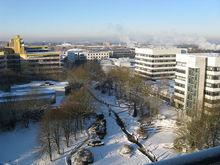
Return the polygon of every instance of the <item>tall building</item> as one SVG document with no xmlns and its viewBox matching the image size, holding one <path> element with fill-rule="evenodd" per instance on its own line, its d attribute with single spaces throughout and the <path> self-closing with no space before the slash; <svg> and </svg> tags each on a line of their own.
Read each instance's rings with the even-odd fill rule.
<svg viewBox="0 0 220 165">
<path fill-rule="evenodd" d="M 154 49 L 146 48 L 136 48 L 135 51 L 135 72 L 140 75 L 147 78 L 152 79 L 170 78 L 174 78 L 175 72 L 176 58 L 176 54 L 181 53 L 186 53 L 186 49 L 170 48 L 152 48 Z"/>
<path fill-rule="evenodd" d="M 22 37 L 21 39 L 19 35 L 10 40 L 9 47 L 13 49 L 15 53 L 17 53 L 21 58 L 21 64 L 22 72 L 33 75 L 40 74 L 45 74 L 43 75 L 51 74 L 55 74 L 61 71 L 61 64 L 60 53 L 51 51 L 47 46 L 25 46 Z"/>
<path fill-rule="evenodd" d="M 212 54 L 214 53 L 209 54 L 205 53 L 206 54 L 195 54 L 178 54 L 176 57 L 177 63 L 176 67 L 175 80 L 175 89 L 174 98 L 175 106 L 182 109 L 190 110 L 194 109 L 203 108 L 208 111 L 212 111 L 214 109 L 220 109 L 220 54 Z"/>
</svg>

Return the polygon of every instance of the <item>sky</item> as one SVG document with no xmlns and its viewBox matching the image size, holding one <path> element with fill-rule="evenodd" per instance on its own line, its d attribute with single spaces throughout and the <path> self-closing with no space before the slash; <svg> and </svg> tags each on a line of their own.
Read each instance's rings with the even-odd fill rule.
<svg viewBox="0 0 220 165">
<path fill-rule="evenodd" d="M 210 39 L 216 40 L 220 39 L 220 0 L 0 0 L 0 40 L 9 40 L 13 35 L 20 34 L 25 40 L 66 40 L 89 39 L 104 39 L 108 40 L 115 39 L 124 40 L 132 38 L 136 40 L 144 40 L 153 36 L 164 36 L 173 37 L 177 35 L 180 36 L 189 36 L 204 37 Z"/>
</svg>

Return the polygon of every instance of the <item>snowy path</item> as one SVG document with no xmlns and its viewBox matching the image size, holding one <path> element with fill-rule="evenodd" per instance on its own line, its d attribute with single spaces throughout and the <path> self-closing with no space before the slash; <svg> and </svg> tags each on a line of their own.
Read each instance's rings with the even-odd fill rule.
<svg viewBox="0 0 220 165">
<path fill-rule="evenodd" d="M 155 119 L 152 126 L 154 128 L 159 128 L 159 131 L 152 133 L 148 139 L 140 141 L 146 147 L 144 148 L 148 149 L 161 160 L 162 159 L 166 159 L 177 155 L 173 149 L 172 151 L 172 145 L 175 138 L 175 130 L 176 124 L 175 122 L 177 115 L 175 108 L 171 107 L 165 103 L 163 103 L 160 109 L 160 114 L 166 118 L 164 119 Z M 131 163 L 138 164 L 146 164 L 150 162 L 148 158 L 138 151 L 130 158 L 126 160 L 123 160 L 123 157 L 119 156 L 120 155 L 114 156 L 115 152 L 111 150 L 118 150 L 123 144 L 130 143 L 122 132 L 116 132 L 113 137 L 117 139 L 118 145 L 112 146 L 116 148 L 110 150 L 109 154 L 101 154 L 109 151 L 99 151 L 98 148 L 94 150 L 100 153 L 100 157 L 95 163 L 99 164 L 100 160 L 99 159 L 103 158 L 102 162 L 104 163 L 106 159 L 109 160 L 110 158 L 114 160 L 113 164 L 133 164 Z M 110 104 L 112 109 L 118 114 L 125 124 L 128 131 L 135 134 L 137 129 L 140 124 L 136 118 L 131 117 L 128 110 L 127 110 L 126 106 L 119 106 L 117 105 L 115 97 L 106 95 L 92 89 L 92 93 L 100 100 L 102 100 L 106 103 Z M 103 112 L 107 113 L 109 109 L 105 106 L 103 104 L 100 108 Z M 111 126 L 117 128 L 116 123 L 111 119 Z M 109 114 L 105 114 L 106 116 Z"/>
<path fill-rule="evenodd" d="M 125 144 L 131 144 L 127 139 L 127 138 L 121 130 L 121 129 L 117 124 L 115 121 L 114 116 L 112 113 L 109 117 L 108 108 L 105 104 L 97 103 L 97 109 L 99 109 L 99 113 L 103 113 L 105 116 L 107 123 L 107 134 L 103 141 L 105 144 L 104 146 L 94 147 L 89 147 L 92 152 L 93 152 L 95 160 L 94 159 L 94 164 L 101 164 L 99 165 L 110 163 L 115 165 L 124 164 L 132 164 L 130 165 L 137 164 L 145 164 L 150 162 L 148 158 L 139 151 L 135 149 L 136 150 L 134 154 L 129 158 L 122 157 L 122 156 L 118 154 L 118 150 Z M 114 101 L 115 103 L 114 97 L 103 98 L 106 96 L 102 96 L 102 100 L 103 99 L 107 101 L 109 102 L 107 103 L 114 104 Z M 135 144 L 133 147 L 135 148 Z"/>
</svg>

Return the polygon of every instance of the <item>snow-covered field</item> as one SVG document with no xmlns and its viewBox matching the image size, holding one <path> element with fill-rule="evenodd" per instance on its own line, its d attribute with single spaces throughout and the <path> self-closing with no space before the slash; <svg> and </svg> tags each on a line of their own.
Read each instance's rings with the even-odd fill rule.
<svg viewBox="0 0 220 165">
<path fill-rule="evenodd" d="M 10 162 L 8 161 L 14 162 L 20 164 L 29 164 L 32 162 L 28 162 L 28 159 L 32 160 L 34 157 L 35 150 L 34 149 L 38 146 L 37 143 L 37 137 L 39 125 L 37 124 L 31 124 L 29 128 L 22 128 L 18 127 L 14 130 L 9 132 L 5 132 L 0 134 L 0 164 L 4 162 Z M 27 159 L 25 158 L 30 157 Z M 22 161 L 25 160 L 24 162 Z"/>
<path fill-rule="evenodd" d="M 29 129 L 25 129 L 18 128 L 12 131 L 3 133 L 0 134 L 0 162 L 6 162 L 11 161 L 10 165 L 11 164 L 22 164 L 20 165 L 37 164 L 41 165 L 54 164 L 61 165 L 65 164 L 65 158 L 71 151 L 73 149 L 86 138 L 85 134 L 81 137 L 79 141 L 72 143 L 71 147 L 65 150 L 63 155 L 58 156 L 51 162 L 46 159 L 42 160 L 37 157 L 37 148 L 39 147 L 37 141 L 37 135 L 39 127 L 39 124 L 32 124 Z M 94 156 L 94 164 L 100 165 L 107 164 L 115 164 L 113 165 L 126 164 L 130 165 L 137 164 L 145 164 L 150 163 L 150 160 L 138 150 L 136 145 L 130 143 L 115 121 L 113 113 L 109 116 L 108 108 L 106 105 L 96 102 L 96 107 L 99 113 L 104 113 L 107 123 L 107 134 L 103 140 L 105 144 L 104 146 L 94 147 L 88 147 L 86 144 L 82 147 L 87 147 L 93 152 Z M 176 125 L 175 126 L 176 113 L 175 109 L 163 103 L 161 107 L 160 113 L 160 117 L 155 119 L 152 126 L 157 131 L 153 131 L 149 138 L 145 140 L 141 140 L 141 143 L 155 155 L 161 159 L 163 159 L 177 155 L 172 149 L 172 144 L 175 137 L 175 133 L 174 133 Z M 137 129 L 140 124 L 136 119 L 132 117 L 124 106 L 120 107 L 114 107 L 110 107 L 116 112 L 117 112 L 126 125 L 126 129 L 132 134 L 135 135 Z M 121 156 L 118 152 L 123 146 L 125 144 L 129 144 L 134 147 L 134 151 L 131 157 L 129 158 Z M 93 90 L 93 92 L 99 99 L 111 104 L 117 105 L 117 102 L 114 96 L 109 96 L 102 94 L 98 91 Z"/>
<path fill-rule="evenodd" d="M 135 152 L 129 159 L 123 157 L 118 154 L 118 150 L 125 144 L 131 144 L 127 139 L 124 134 L 111 116 L 108 116 L 108 108 L 104 105 L 100 105 L 100 111 L 104 113 L 106 117 L 108 126 L 107 129 L 108 134 L 104 141 L 105 145 L 100 147 L 96 147 L 91 149 L 95 155 L 95 160 L 94 164 L 102 164 L 106 162 L 111 162 L 111 164 L 143 164 L 150 163 L 149 159 L 137 150 Z M 144 144 L 145 148 L 151 151 L 155 155 L 157 156 L 159 160 L 175 156 L 176 154 L 174 150 L 172 150 L 173 141 L 175 137 L 175 129 L 176 125 L 175 122 L 177 114 L 176 110 L 168 105 L 164 102 L 161 107 L 160 112 L 160 117 L 156 118 L 153 122 L 153 127 L 158 128 L 159 131 L 152 133 L 148 139 L 140 141 Z M 126 125 L 126 128 L 131 134 L 136 135 L 136 130 L 140 124 L 137 119 L 132 117 L 128 110 L 127 111 L 126 105 L 121 105 L 121 107 L 116 107 L 112 106 L 111 109 L 117 112 Z M 97 91 L 93 90 L 93 93 L 101 100 L 105 102 L 113 105 L 117 105 L 117 102 L 114 96 L 108 96 Z"/>
<path fill-rule="evenodd" d="M 123 132 L 122 132 L 120 128 L 115 121 L 114 116 L 112 113 L 109 117 L 108 109 L 105 105 L 98 103 L 100 113 L 104 114 L 107 121 L 107 134 L 103 141 L 104 141 L 105 145 L 104 146 L 94 147 L 89 147 L 89 149 L 93 152 L 94 156 L 94 164 L 100 165 L 107 164 L 112 164 L 116 165 L 125 164 L 132 164 L 130 165 L 137 164 L 143 164 L 149 162 L 149 159 L 137 150 L 135 152 L 130 158 L 124 157 L 123 158 L 120 154 L 119 156 L 118 150 L 122 148 L 124 144 L 131 144 L 127 139 Z M 104 95 L 100 97 L 105 98 L 107 103 L 114 103 L 115 101 L 113 97 L 107 97 L 106 99 Z M 132 147 L 136 147 L 135 145 Z"/>
</svg>

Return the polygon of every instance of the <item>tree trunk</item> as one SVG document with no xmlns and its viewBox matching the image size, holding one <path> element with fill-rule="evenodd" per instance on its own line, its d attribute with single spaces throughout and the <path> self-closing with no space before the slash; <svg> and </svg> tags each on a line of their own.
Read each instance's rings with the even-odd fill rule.
<svg viewBox="0 0 220 165">
<path fill-rule="evenodd" d="M 47 141 L 48 143 L 48 151 L 50 159 L 51 162 L 52 160 L 52 148 L 50 136 L 50 133 L 48 133 Z"/>
<path fill-rule="evenodd" d="M 137 111 L 136 102 L 134 102 L 134 107 L 133 105 L 134 110 L 133 113 L 133 117 L 137 117 Z"/>
</svg>

